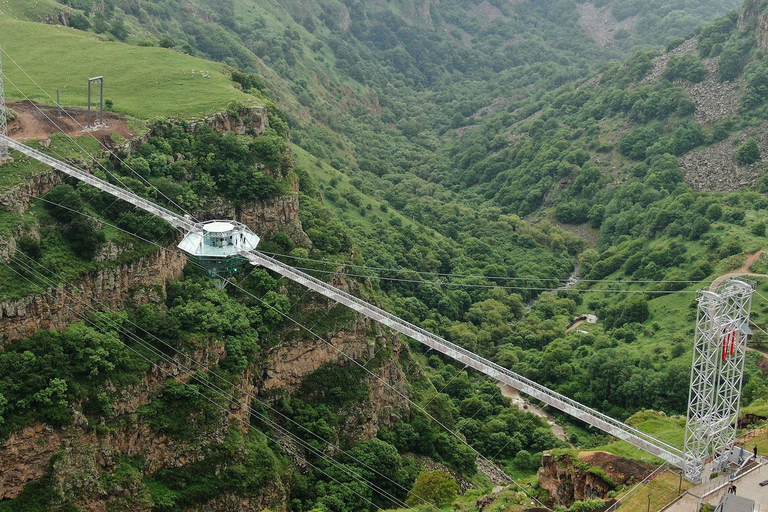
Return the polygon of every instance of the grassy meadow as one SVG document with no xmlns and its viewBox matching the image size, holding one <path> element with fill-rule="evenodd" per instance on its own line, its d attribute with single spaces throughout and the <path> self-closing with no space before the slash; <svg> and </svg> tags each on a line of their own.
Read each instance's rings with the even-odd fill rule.
<svg viewBox="0 0 768 512">
<path fill-rule="evenodd" d="M 55 104 L 56 88 L 60 89 L 62 105 L 82 108 L 87 105 L 87 78 L 104 75 L 105 99 L 113 101 L 116 112 L 144 119 L 160 117 L 196 117 L 223 110 L 233 101 L 247 103 L 256 102 L 252 97 L 235 88 L 225 65 L 181 54 L 172 50 L 155 47 L 141 47 L 101 40 L 98 36 L 62 26 L 44 25 L 15 19 L 6 12 L 0 2 L 0 43 L 4 51 L 2 56 L 6 95 L 10 101 L 19 101 L 28 98 L 44 104 Z"/>
</svg>

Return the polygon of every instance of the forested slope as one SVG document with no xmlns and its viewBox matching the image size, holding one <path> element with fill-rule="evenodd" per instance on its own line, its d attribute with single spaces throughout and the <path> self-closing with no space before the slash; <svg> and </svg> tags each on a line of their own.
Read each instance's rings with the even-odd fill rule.
<svg viewBox="0 0 768 512">
<path fill-rule="evenodd" d="M 388 310 L 602 411 L 679 443 L 680 421 L 663 422 L 646 407 L 671 415 L 685 412 L 696 290 L 764 246 L 768 215 L 764 193 L 765 44 L 765 6 L 756 0 L 709 23 L 733 4 L 638 2 L 401 3 L 102 2 L 9 2 L 2 13 L 67 25 L 131 44 L 109 44 L 116 57 L 138 55 L 170 70 L 192 66 L 216 75 L 209 82 L 226 90 L 227 118 L 243 123 L 259 104 L 269 120 L 236 133 L 221 133 L 220 119 L 143 122 L 145 137 L 102 164 L 142 194 L 160 199 L 157 189 L 200 217 L 240 216 L 266 237 L 261 249 L 379 303 Z M 545 449 L 602 447 L 609 439 L 566 420 L 567 442 L 556 439 L 544 420 L 510 406 L 496 387 L 262 271 L 248 273 L 226 292 L 218 291 L 189 264 L 185 271 L 133 287 L 122 311 L 86 314 L 82 324 L 4 341 L 0 399 L 4 439 L 36 438 L 44 462 L 19 498 L 20 484 L 0 507 L 72 508 L 101 502 L 117 509 L 251 508 L 357 510 L 402 505 L 423 467 L 448 469 L 463 486 L 488 487 L 486 456 L 515 476 L 531 480 Z M 172 251 L 174 237 L 162 226 L 76 184 L 64 184 L 45 197 L 95 218 L 83 219 L 50 203 L 36 203 L 24 213 L 3 212 L 2 233 L 17 240 L 3 267 L 3 299 L 31 297 L 72 278 L 84 286 L 92 276 L 164 251 L 113 228 L 137 231 Z M 115 111 L 150 118 L 153 93 L 134 98 L 108 81 L 107 95 Z M 768 399 L 760 355 L 750 352 L 744 402 Z M 88 75 L 103 42 L 66 52 L 70 68 Z M 588 16 L 604 8 L 619 25 L 608 41 L 596 36 Z M 513 486 L 503 499 L 522 509 L 531 499 Z M 83 38 L 73 29 L 40 27 L 49 37 Z M 600 322 L 566 330 L 576 315 L 594 313 Z M 194 61 L 178 52 L 214 58 L 228 66 Z M 14 53 L 24 68 L 35 64 L 34 54 Z M 9 34 L 26 25 L 0 17 Z M 212 389 L 211 381 L 240 400 L 236 404 Z M 643 456 L 614 443 L 606 448 L 633 457 Z M 203 100 L 224 96 L 203 86 Z M 54 137 L 53 151 L 74 150 Z M 38 78 L 50 91 L 61 79 Z M 758 324 L 768 305 L 755 301 Z M 49 273 L 60 262 L 67 262 L 62 276 Z"/>
</svg>

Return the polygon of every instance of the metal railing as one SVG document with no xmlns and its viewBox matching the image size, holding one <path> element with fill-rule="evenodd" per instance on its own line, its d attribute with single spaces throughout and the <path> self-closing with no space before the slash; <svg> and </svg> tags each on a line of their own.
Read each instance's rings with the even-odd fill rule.
<svg viewBox="0 0 768 512">
<path fill-rule="evenodd" d="M 18 142 L 6 136 L 0 135 L 0 143 L 5 144 L 9 147 L 25 155 L 77 179 L 132 204 L 137 207 L 151 214 L 162 218 L 175 227 L 189 231 L 193 230 L 196 226 L 194 221 L 143 198 L 132 192 L 123 189 L 77 168 Z"/>
<path fill-rule="evenodd" d="M 518 390 L 592 426 L 600 429 L 641 449 L 658 457 L 676 467 L 682 467 L 683 463 L 682 451 L 635 428 L 588 407 L 452 343 L 364 301 L 275 259 L 258 252 L 258 251 L 239 253 L 254 265 L 260 265 L 317 292 L 407 336 L 457 361 Z"/>
</svg>

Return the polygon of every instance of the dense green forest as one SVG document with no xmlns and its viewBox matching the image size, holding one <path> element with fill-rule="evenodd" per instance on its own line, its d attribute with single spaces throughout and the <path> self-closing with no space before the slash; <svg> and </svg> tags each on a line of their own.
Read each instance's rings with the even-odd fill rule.
<svg viewBox="0 0 768 512">
<path fill-rule="evenodd" d="M 70 0 L 40 4 L 45 13 L 64 9 L 68 26 L 139 46 L 157 46 L 224 62 L 232 83 L 268 108 L 271 129 L 258 136 L 189 129 L 186 121 L 148 123 L 146 141 L 131 152 L 102 160 L 101 176 L 158 201 L 170 196 L 183 210 L 200 211 L 225 200 L 239 209 L 289 193 L 298 179 L 301 223 L 311 246 L 278 231 L 262 243 L 262 250 L 328 281 L 342 277 L 346 286 L 399 316 L 618 419 L 639 422 L 637 412 L 651 408 L 671 416 L 685 413 L 697 290 L 764 247 L 768 217 L 761 133 L 768 110 L 768 69 L 757 16 L 766 9 L 762 2 L 749 0 L 739 13 L 732 2 L 482 2 L 398 3 L 336 2 L 146 2 Z M 149 470 L 142 456 L 121 456 L 99 475 L 98 485 L 85 478 L 61 487 L 62 457 L 16 499 L 0 503 L 0 510 L 77 510 L 77 499 L 99 494 L 112 496 L 115 509 L 185 510 L 232 494 L 254 500 L 281 497 L 259 505 L 298 511 L 352 511 L 420 504 L 436 488 L 434 504 L 451 509 L 455 480 L 468 479 L 480 490 L 490 486 L 477 464 L 487 457 L 515 477 L 532 482 L 543 451 L 559 448 L 600 448 L 628 453 L 603 435 L 563 416 L 567 440 L 557 439 L 544 419 L 510 405 L 497 386 L 425 349 L 370 332 L 376 355 L 358 364 L 325 363 L 290 393 L 261 392 L 248 407 L 249 427 L 244 431 L 225 412 L 244 372 L 262 372 L 266 354 L 297 338 L 308 344 L 314 336 L 297 333 L 292 318 L 327 340 L 357 321 L 351 313 L 308 298 L 303 290 L 261 270 L 249 271 L 225 292 L 217 289 L 191 264 L 181 279 L 168 284 L 162 303 L 85 315 L 83 322 L 2 345 L 0 384 L 0 439 L 39 422 L 63 430 L 76 423 L 98 436 L 110 436 L 132 421 L 204 455 L 192 463 Z M 138 232 L 157 244 L 171 244 L 174 232 L 165 225 L 83 185 L 67 182 L 53 189 L 21 219 L 11 211 L 0 214 L 0 229 L 6 234 L 25 222 L 36 226 L 36 236 L 21 238 L 11 261 L 0 269 L 3 299 L 20 298 L 111 265 L 97 257 L 109 243 L 121 247 L 124 262 L 159 250 L 126 234 Z M 130 417 L 115 411 L 115 394 L 133 389 L 163 358 L 180 352 L 190 357 L 207 346 L 227 355 L 182 383 L 167 377 L 160 394 Z M 377 382 L 368 371 L 383 371 L 392 360 L 403 372 L 412 404 L 397 412 L 399 419 L 364 441 L 351 429 Z M 732 166 L 753 171 L 746 189 L 693 186 L 685 159 L 727 143 Z M 749 353 L 743 405 L 766 403 L 768 389 L 759 353 Z M 732 86 L 738 93 L 733 109 L 720 116 L 702 116 L 701 88 Z M 621 27 L 603 49 L 582 24 L 589 9 L 607 9 Z M 576 315 L 594 313 L 601 321 L 582 330 L 565 329 Z M 439 463 L 450 476 L 422 471 L 425 458 Z M 761 323 L 768 305 L 756 299 L 753 319 Z M 295 439 L 294 452 L 286 451 L 283 437 Z M 245 106 L 234 102 L 228 109 L 235 117 Z M 764 257 L 752 267 L 764 273 Z"/>
</svg>

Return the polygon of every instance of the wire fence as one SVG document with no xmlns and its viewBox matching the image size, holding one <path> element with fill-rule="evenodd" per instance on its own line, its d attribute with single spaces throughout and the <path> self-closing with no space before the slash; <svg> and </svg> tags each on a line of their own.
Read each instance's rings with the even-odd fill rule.
<svg viewBox="0 0 768 512">
<path fill-rule="evenodd" d="M 607 509 L 603 512 L 613 512 L 615 511 L 642 487 L 664 471 L 668 471 L 670 466 L 668 463 L 665 463 L 660 466 L 632 488 Z"/>
</svg>

